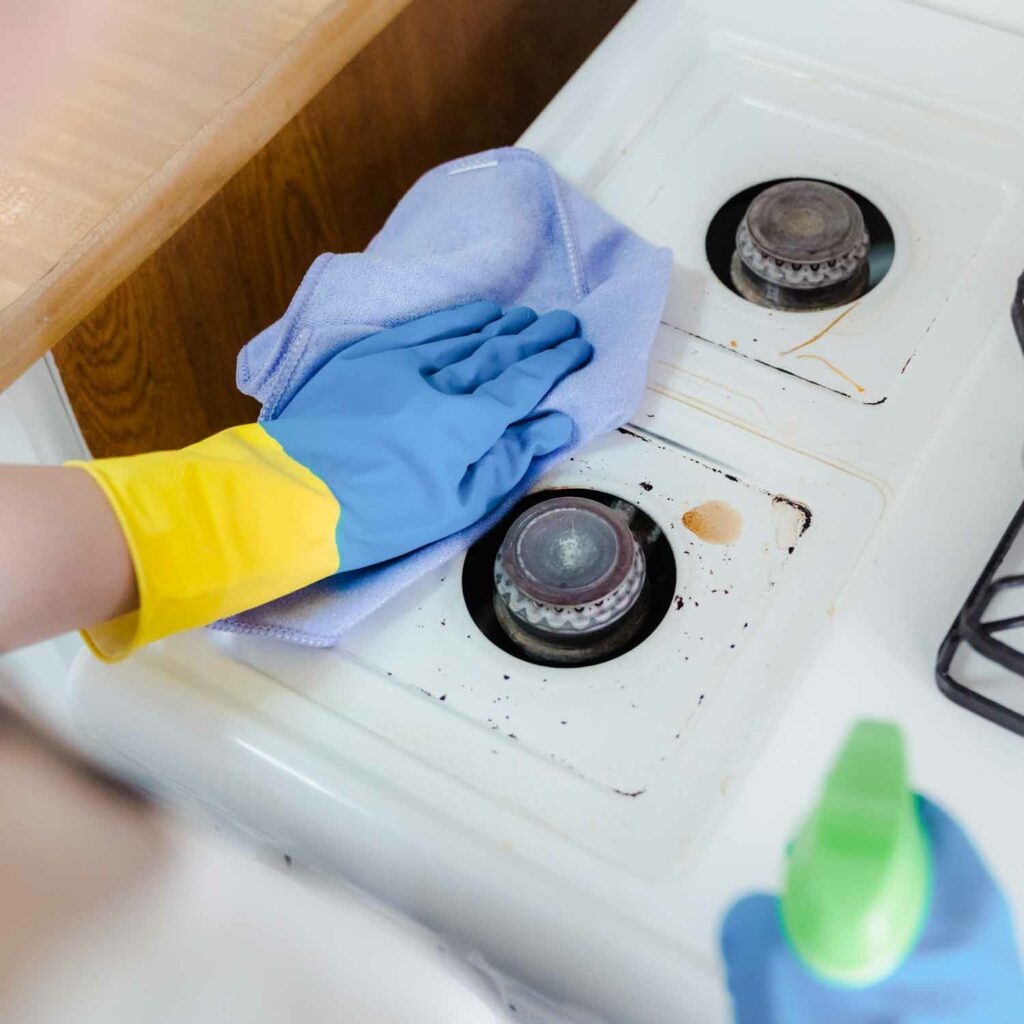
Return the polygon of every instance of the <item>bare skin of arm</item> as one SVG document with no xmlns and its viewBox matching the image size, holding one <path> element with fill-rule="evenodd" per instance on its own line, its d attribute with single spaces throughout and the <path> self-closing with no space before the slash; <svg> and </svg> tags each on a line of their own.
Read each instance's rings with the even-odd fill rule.
<svg viewBox="0 0 1024 1024">
<path fill-rule="evenodd" d="M 78 628 L 92 626 L 133 610 L 138 602 L 134 571 L 123 533 L 102 491 L 85 472 L 75 468 L 0 465 L 0 653 Z"/>
</svg>

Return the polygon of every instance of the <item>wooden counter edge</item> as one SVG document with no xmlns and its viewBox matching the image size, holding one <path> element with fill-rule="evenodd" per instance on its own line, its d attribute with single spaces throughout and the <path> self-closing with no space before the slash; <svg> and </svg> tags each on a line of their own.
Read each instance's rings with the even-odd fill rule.
<svg viewBox="0 0 1024 1024">
<path fill-rule="evenodd" d="M 223 186 L 253 156 L 411 1 L 397 0 L 337 0 L 280 53 L 246 89 L 228 103 L 135 192 L 84 237 L 49 271 L 0 314 L 0 392 L 69 332 Z"/>
</svg>

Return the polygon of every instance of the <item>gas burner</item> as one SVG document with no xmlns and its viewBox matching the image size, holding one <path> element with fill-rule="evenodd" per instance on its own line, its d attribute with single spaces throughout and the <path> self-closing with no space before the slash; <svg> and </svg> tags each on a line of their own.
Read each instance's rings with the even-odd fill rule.
<svg viewBox="0 0 1024 1024">
<path fill-rule="evenodd" d="M 463 589 L 472 618 L 493 643 L 527 661 L 555 666 L 591 665 L 614 658 L 638 645 L 664 616 L 675 588 L 675 565 L 670 546 L 657 524 L 628 501 L 596 491 L 563 491 L 531 496 L 468 553 L 463 576 Z"/>
<path fill-rule="evenodd" d="M 629 639 L 642 623 L 642 594 L 646 574 L 644 554 L 628 528 L 626 517 L 620 512 L 583 497 L 559 497 L 542 502 L 522 514 L 507 533 L 496 558 L 494 569 L 494 604 L 498 621 L 509 635 L 539 654 L 571 661 L 590 656 L 595 644 L 613 637 L 617 646 Z"/>
<path fill-rule="evenodd" d="M 869 274 L 868 259 L 870 240 L 859 205 L 842 190 L 819 181 L 793 180 L 767 187 L 751 202 L 737 230 L 730 271 L 733 284 L 743 297 L 760 305 L 783 310 L 815 310 L 842 305 L 856 299 L 867 290 Z"/>
</svg>

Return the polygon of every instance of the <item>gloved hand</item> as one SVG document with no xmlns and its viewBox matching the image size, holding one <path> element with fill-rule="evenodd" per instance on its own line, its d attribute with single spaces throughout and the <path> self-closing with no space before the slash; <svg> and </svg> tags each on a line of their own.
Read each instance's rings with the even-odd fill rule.
<svg viewBox="0 0 1024 1024">
<path fill-rule="evenodd" d="M 562 413 L 535 414 L 536 407 L 554 385 L 590 358 L 592 347 L 578 335 L 578 321 L 564 310 L 540 316 L 522 307 L 503 314 L 495 303 L 481 301 L 421 318 L 371 336 L 345 348 L 318 370 L 274 420 L 232 428 L 180 451 L 79 463 L 103 488 L 123 528 L 134 563 L 140 596 L 139 611 L 86 631 L 86 639 L 101 657 L 116 658 L 153 639 L 253 607 L 333 574 L 391 559 L 462 529 L 492 510 L 523 477 L 533 460 L 557 449 L 569 441 L 574 424 Z"/>
<path fill-rule="evenodd" d="M 1024 1020 L 1024 985 L 1009 910 L 1000 891 L 966 835 L 953 820 L 929 800 L 918 796 L 918 811 L 930 844 L 932 868 L 930 905 L 920 937 L 903 963 L 889 977 L 859 989 L 826 982 L 809 970 L 795 954 L 782 930 L 780 904 L 777 898 L 763 893 L 746 897 L 733 906 L 724 922 L 721 943 L 737 1024 L 981 1024 L 1014 1024 Z"/>
<path fill-rule="evenodd" d="M 329 488 L 342 507 L 337 536 L 342 569 L 349 570 L 385 561 L 465 528 L 491 510 L 522 478 L 534 457 L 550 453 L 570 440 L 572 421 L 556 411 L 531 418 L 531 413 L 555 383 L 590 359 L 591 346 L 579 336 L 575 316 L 562 310 L 539 317 L 531 310 L 519 306 L 502 315 L 494 303 L 480 302 L 413 321 L 356 343 L 334 356 L 298 393 L 276 419 L 262 425 L 292 459 L 312 470 Z"/>
</svg>

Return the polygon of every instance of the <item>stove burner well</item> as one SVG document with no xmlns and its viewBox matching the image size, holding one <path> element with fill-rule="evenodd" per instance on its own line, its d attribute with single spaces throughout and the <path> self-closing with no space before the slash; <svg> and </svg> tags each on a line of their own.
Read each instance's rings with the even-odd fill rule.
<svg viewBox="0 0 1024 1024">
<path fill-rule="evenodd" d="M 675 565 L 670 546 L 659 527 L 645 513 L 627 501 L 597 491 L 563 490 L 528 496 L 498 527 L 469 550 L 463 574 L 463 590 L 472 618 L 490 640 L 509 653 L 533 663 L 566 667 L 596 664 L 627 652 L 649 635 L 668 609 L 675 589 Z"/>
</svg>

